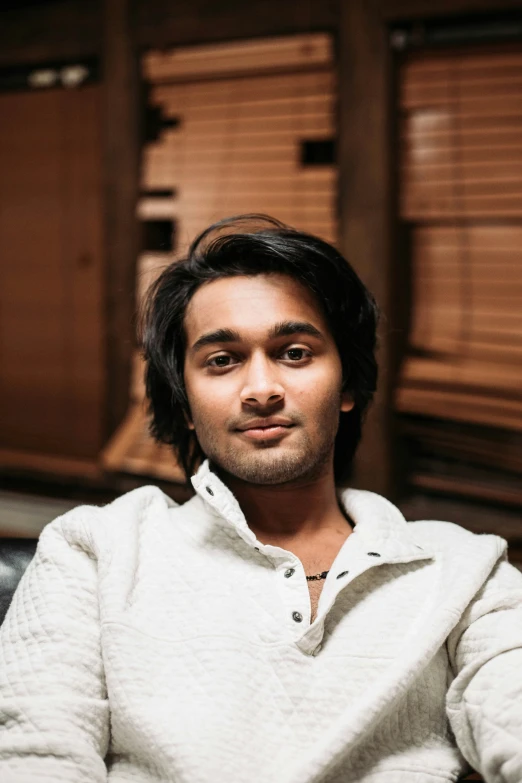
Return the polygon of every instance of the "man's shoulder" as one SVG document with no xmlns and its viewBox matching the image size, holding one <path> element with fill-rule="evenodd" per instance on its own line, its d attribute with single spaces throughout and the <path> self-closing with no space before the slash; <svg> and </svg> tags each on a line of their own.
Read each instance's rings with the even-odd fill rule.
<svg viewBox="0 0 522 783">
<path fill-rule="evenodd" d="M 445 520 L 425 519 L 408 520 L 408 524 L 415 532 L 428 537 L 433 537 L 446 539 L 452 541 L 458 539 L 463 540 L 471 540 L 481 534 L 471 531 L 463 526 L 453 522 Z"/>
<path fill-rule="evenodd" d="M 507 546 L 506 540 L 498 535 L 482 532 L 472 531 L 454 522 L 439 520 L 422 519 L 414 521 L 408 521 L 409 528 L 415 535 L 416 540 L 440 551 L 444 550 L 450 553 L 458 551 L 461 553 L 494 549 L 501 554 Z"/>
<path fill-rule="evenodd" d="M 58 518 L 66 522 L 72 519 L 110 517 L 124 513 L 139 516 L 152 505 L 160 505 L 167 508 L 179 506 L 176 502 L 155 485 L 145 485 L 129 491 L 117 497 L 110 502 L 102 505 L 84 504 L 77 506 Z"/>
<path fill-rule="evenodd" d="M 116 498 L 110 503 L 102 507 L 110 512 L 118 512 L 124 509 L 132 509 L 139 513 L 153 504 L 158 504 L 168 508 L 174 508 L 180 505 L 176 501 L 155 485 L 150 484 L 138 487 L 123 494 Z"/>
<path fill-rule="evenodd" d="M 43 528 L 40 538 L 46 538 L 57 532 L 71 544 L 76 545 L 86 541 L 91 543 L 113 532 L 117 534 L 120 529 L 139 525 L 149 518 L 168 513 L 170 509 L 184 508 L 179 504 L 155 485 L 145 485 L 124 493 L 105 505 L 86 504 L 78 505 L 55 519 Z"/>
<path fill-rule="evenodd" d="M 411 533 L 436 541 L 474 541 L 487 535 L 491 538 L 499 538 L 485 533 L 474 532 L 456 523 L 450 521 L 430 518 L 423 518 L 412 520 L 407 518 L 400 507 L 384 496 L 371 491 L 351 488 L 340 491 L 347 507 L 361 513 L 362 518 L 365 515 L 377 516 L 386 520 L 393 525 L 397 525 L 402 528 L 406 524 Z"/>
</svg>

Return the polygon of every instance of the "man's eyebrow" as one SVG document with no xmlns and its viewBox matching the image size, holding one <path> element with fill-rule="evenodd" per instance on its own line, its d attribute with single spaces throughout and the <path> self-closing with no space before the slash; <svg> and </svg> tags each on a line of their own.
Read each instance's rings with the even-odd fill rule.
<svg viewBox="0 0 522 783">
<path fill-rule="evenodd" d="M 296 334 L 306 334 L 323 340 L 325 339 L 321 332 L 314 326 L 310 323 L 305 321 L 285 321 L 277 324 L 271 328 L 268 335 L 268 339 L 271 340 L 284 336 L 290 336 Z M 227 328 L 221 328 L 211 332 L 205 333 L 194 343 L 190 349 L 191 353 L 195 353 L 202 348 L 206 346 L 218 343 L 241 342 L 241 336 L 237 331 Z"/>
<path fill-rule="evenodd" d="M 226 328 L 221 328 L 214 331 L 203 334 L 192 346 L 190 350 L 193 353 L 208 345 L 212 345 L 217 343 L 236 342 L 240 342 L 241 339 L 239 333 L 234 330 Z"/>
<path fill-rule="evenodd" d="M 289 336 L 300 333 L 309 335 L 324 340 L 323 334 L 314 326 L 310 323 L 305 321 L 284 321 L 277 324 L 269 331 L 269 339 L 275 339 L 282 336 Z"/>
</svg>

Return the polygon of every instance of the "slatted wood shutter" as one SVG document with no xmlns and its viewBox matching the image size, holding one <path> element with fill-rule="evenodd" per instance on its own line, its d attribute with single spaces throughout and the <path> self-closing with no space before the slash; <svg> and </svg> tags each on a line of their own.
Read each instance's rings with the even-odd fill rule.
<svg viewBox="0 0 522 783">
<path fill-rule="evenodd" d="M 162 114 L 172 120 L 173 127 L 167 128 L 156 142 L 148 144 L 143 152 L 142 190 L 145 194 L 137 206 L 140 220 L 173 220 L 175 227 L 175 246 L 171 253 L 144 252 L 139 259 L 138 300 L 142 297 L 149 283 L 166 264 L 182 256 L 195 236 L 210 224 L 223 217 L 250 212 L 265 213 L 335 243 L 337 238 L 336 191 L 337 168 L 334 162 L 318 160 L 319 166 L 303 163 L 304 144 L 329 146 L 335 135 L 336 88 L 331 39 L 328 35 L 316 34 L 146 53 L 143 59 L 143 73 L 150 86 L 150 103 L 161 107 Z M 136 356 L 131 408 L 126 420 L 104 453 L 104 465 L 110 469 L 141 473 L 179 481 L 182 474 L 167 449 L 155 445 L 147 434 L 141 360 Z"/>
<path fill-rule="evenodd" d="M 179 118 L 179 125 L 145 150 L 143 173 L 143 190 L 171 188 L 177 193 L 169 207 L 145 198 L 140 205 L 140 215 L 147 216 L 170 213 L 176 220 L 179 242 L 177 250 L 181 254 L 194 236 L 211 223 L 225 216 L 247 212 L 264 212 L 334 242 L 337 234 L 334 204 L 336 184 L 336 165 L 305 166 L 301 161 L 301 142 L 329 139 L 334 136 L 335 91 L 330 40 L 328 36 L 311 35 L 293 38 L 202 47 L 146 56 L 144 63 L 146 76 L 152 85 L 151 102 L 160 105 L 167 116 Z"/>
<path fill-rule="evenodd" d="M 412 56 L 401 68 L 399 84 L 401 165 L 400 217 L 411 227 L 413 304 L 410 352 L 403 364 L 396 400 L 398 411 L 522 432 L 522 47 L 512 47 L 498 51 L 452 51 Z"/>
</svg>

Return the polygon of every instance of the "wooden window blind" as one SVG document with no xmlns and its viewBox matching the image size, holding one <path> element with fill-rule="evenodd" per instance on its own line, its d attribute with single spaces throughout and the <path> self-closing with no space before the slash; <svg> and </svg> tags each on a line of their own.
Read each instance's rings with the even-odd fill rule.
<svg viewBox="0 0 522 783">
<path fill-rule="evenodd" d="M 334 77 L 329 38 L 325 36 L 304 36 L 299 38 L 195 48 L 162 54 L 154 53 L 144 59 L 145 74 L 152 85 L 151 102 L 160 104 L 165 115 L 179 119 L 179 123 L 144 151 L 143 186 L 145 191 L 171 187 L 176 194 L 171 203 L 160 207 L 162 216 L 167 211 L 175 218 L 179 240 L 178 253 L 182 253 L 196 234 L 212 222 L 225 216 L 246 212 L 264 212 L 334 242 L 337 235 L 334 206 L 336 165 L 305 166 L 301 162 L 301 142 L 328 139 L 334 136 Z M 159 206 L 157 199 L 144 199 L 140 204 L 140 216 L 154 215 Z"/>
<path fill-rule="evenodd" d="M 140 220 L 173 220 L 175 240 L 172 253 L 144 252 L 139 259 L 139 300 L 150 282 L 166 264 L 182 256 L 195 236 L 210 224 L 226 216 L 250 212 L 267 213 L 291 225 L 335 243 L 337 238 L 336 193 L 337 168 L 334 160 L 325 159 L 325 152 L 334 147 L 336 90 L 331 38 L 323 33 L 151 52 L 143 57 L 143 74 L 150 87 L 150 103 L 159 109 L 166 120 L 163 132 L 143 150 L 141 190 L 144 194 L 136 209 Z M 154 445 L 147 433 L 141 361 L 137 356 L 129 415 L 105 451 L 104 464 L 108 468 L 180 480 L 181 474 L 167 450 Z M 314 160 L 314 144 L 321 146 Z"/>
<path fill-rule="evenodd" d="M 412 315 L 410 349 L 402 365 L 396 399 L 397 409 L 402 412 L 522 432 L 522 47 L 509 46 L 500 51 L 454 51 L 415 55 L 401 66 L 399 82 L 400 125 L 400 217 L 410 228 L 412 275 Z"/>
</svg>

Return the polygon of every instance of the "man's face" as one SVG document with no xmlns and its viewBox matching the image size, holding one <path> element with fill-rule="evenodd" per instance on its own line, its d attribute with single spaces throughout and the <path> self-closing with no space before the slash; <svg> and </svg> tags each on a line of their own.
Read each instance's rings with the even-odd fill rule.
<svg viewBox="0 0 522 783">
<path fill-rule="evenodd" d="M 187 344 L 184 372 L 191 417 L 189 424 L 195 431 L 201 447 L 211 462 L 236 478 L 255 484 L 278 484 L 317 477 L 333 462 L 333 448 L 341 410 L 349 410 L 354 406 L 348 395 L 341 395 L 342 375 L 340 357 L 321 310 L 312 293 L 295 279 L 282 273 L 223 278 L 201 285 L 190 302 L 184 319 Z M 279 426 L 270 427 L 272 417 Z M 252 429 L 243 429 L 258 424 Z"/>
</svg>

